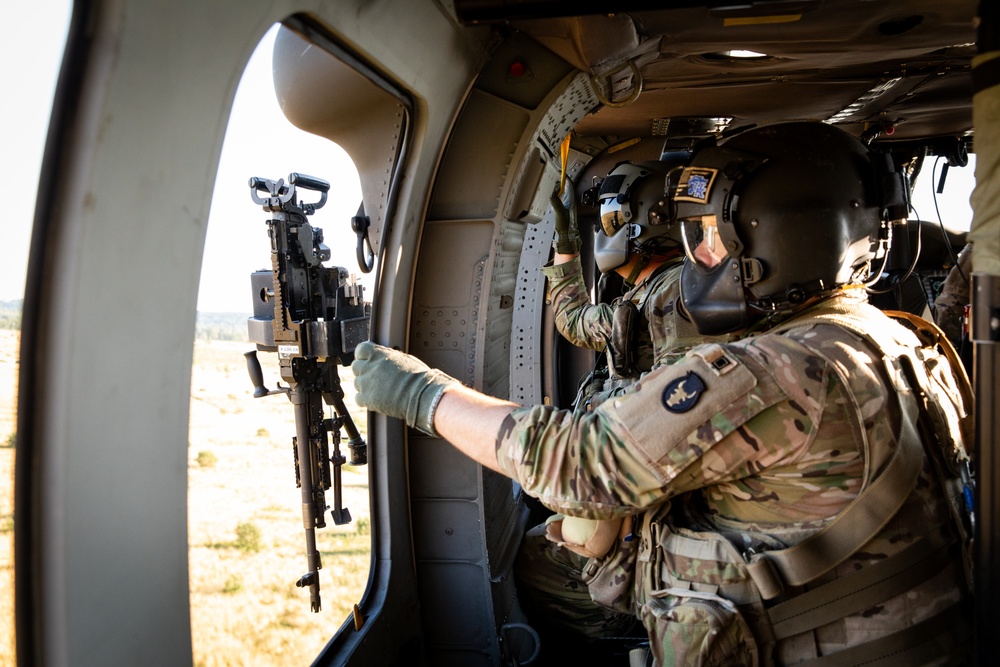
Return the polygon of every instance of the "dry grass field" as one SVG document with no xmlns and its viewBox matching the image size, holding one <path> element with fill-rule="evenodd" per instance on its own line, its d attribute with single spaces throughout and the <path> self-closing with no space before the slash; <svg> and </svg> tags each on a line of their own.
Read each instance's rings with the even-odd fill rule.
<svg viewBox="0 0 1000 667">
<path fill-rule="evenodd" d="M 15 661 L 14 640 L 13 577 L 13 481 L 14 451 L 12 439 L 16 429 L 16 416 L 17 354 L 19 343 L 19 331 L 0 330 L 0 665 L 13 665 Z"/>
<path fill-rule="evenodd" d="M 323 611 L 310 613 L 308 591 L 294 585 L 306 569 L 299 491 L 296 487 L 291 438 L 294 432 L 291 404 L 283 395 L 254 399 L 243 356 L 250 344 L 201 340 L 195 344 L 195 361 L 192 371 L 188 482 L 189 580 L 194 664 L 199 667 L 308 665 L 344 621 L 366 588 L 370 559 L 370 525 L 366 469 L 344 468 L 344 502 L 355 520 L 347 526 L 335 526 L 327 515 L 328 526 L 316 532 L 324 568 L 320 571 Z M 0 639 L 0 665 L 13 664 L 12 557 L 12 466 L 14 450 L 6 445 L 14 429 L 13 381 L 16 376 L 16 332 L 0 330 L 0 474 Z M 365 414 L 354 407 L 351 372 L 341 369 L 348 404 L 363 432 Z M 261 353 L 266 382 L 273 389 L 276 378 L 276 360 Z"/>
</svg>

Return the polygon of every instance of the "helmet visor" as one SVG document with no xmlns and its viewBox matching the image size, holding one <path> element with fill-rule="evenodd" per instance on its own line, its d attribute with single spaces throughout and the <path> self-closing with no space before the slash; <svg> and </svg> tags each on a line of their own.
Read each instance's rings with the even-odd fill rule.
<svg viewBox="0 0 1000 667">
<path fill-rule="evenodd" d="M 611 237 L 615 235 L 620 229 L 626 225 L 627 221 L 623 211 L 623 204 L 616 198 L 610 198 L 601 203 L 600 212 L 601 228 L 606 236 Z"/>
<path fill-rule="evenodd" d="M 690 262 L 705 271 L 710 271 L 725 261 L 729 256 L 718 230 L 717 217 L 713 215 L 706 215 L 695 218 L 688 218 L 681 221 L 683 243 L 686 255 Z"/>
</svg>

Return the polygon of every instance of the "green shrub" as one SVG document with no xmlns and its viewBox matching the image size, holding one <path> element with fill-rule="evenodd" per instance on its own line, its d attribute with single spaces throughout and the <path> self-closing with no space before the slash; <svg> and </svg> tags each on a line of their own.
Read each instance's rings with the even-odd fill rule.
<svg viewBox="0 0 1000 667">
<path fill-rule="evenodd" d="M 358 535 L 369 535 L 371 531 L 370 519 L 366 515 L 357 519 L 356 524 L 356 531 Z"/>
<path fill-rule="evenodd" d="M 237 548 L 246 553 L 253 552 L 259 552 L 261 547 L 261 531 L 255 524 L 248 522 L 242 522 L 236 526 L 236 534 L 237 538 L 235 544 Z"/>
<path fill-rule="evenodd" d="M 223 586 L 223 593 L 232 594 L 240 591 L 243 587 L 242 580 L 239 574 L 232 574 L 226 581 Z"/>
<path fill-rule="evenodd" d="M 210 451 L 204 450 L 199 452 L 196 458 L 196 461 L 199 466 L 205 468 L 214 466 L 217 462 L 217 458 L 215 454 Z"/>
</svg>

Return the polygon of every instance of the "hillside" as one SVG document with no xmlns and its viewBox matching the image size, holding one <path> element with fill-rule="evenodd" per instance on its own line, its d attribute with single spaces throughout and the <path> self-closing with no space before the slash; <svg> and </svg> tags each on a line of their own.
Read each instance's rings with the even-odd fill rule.
<svg viewBox="0 0 1000 667">
<path fill-rule="evenodd" d="M 247 313 L 221 312 L 197 312 L 195 339 L 200 341 L 213 340 L 247 342 Z M 22 314 L 23 300 L 0 301 L 0 330 L 20 330 Z"/>
</svg>

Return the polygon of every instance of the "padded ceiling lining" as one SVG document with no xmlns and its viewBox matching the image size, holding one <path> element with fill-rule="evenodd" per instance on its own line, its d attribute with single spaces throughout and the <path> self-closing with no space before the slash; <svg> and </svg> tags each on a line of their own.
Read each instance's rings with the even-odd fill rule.
<svg viewBox="0 0 1000 667">
<path fill-rule="evenodd" d="M 857 0 L 825 0 L 793 21 L 729 26 L 705 7 L 592 16 L 515 21 L 511 24 L 582 70 L 599 75 L 613 70 L 631 58 L 640 66 L 643 91 L 635 103 L 620 107 L 603 106 L 577 126 L 578 135 L 653 136 L 654 119 L 681 116 L 733 116 L 733 125 L 800 119 L 826 120 L 849 107 L 882 82 L 898 77 L 902 80 L 845 121 L 844 128 L 859 135 L 867 122 L 887 122 L 895 124 L 895 139 L 968 132 L 971 128 L 969 61 L 975 52 L 973 20 L 976 0 L 894 0 L 874 3 Z M 732 49 L 750 49 L 769 57 L 745 61 L 714 56 Z M 619 84 L 628 76 L 626 69 L 614 75 Z M 906 103 L 905 111 L 897 107 L 900 100 Z"/>
</svg>

